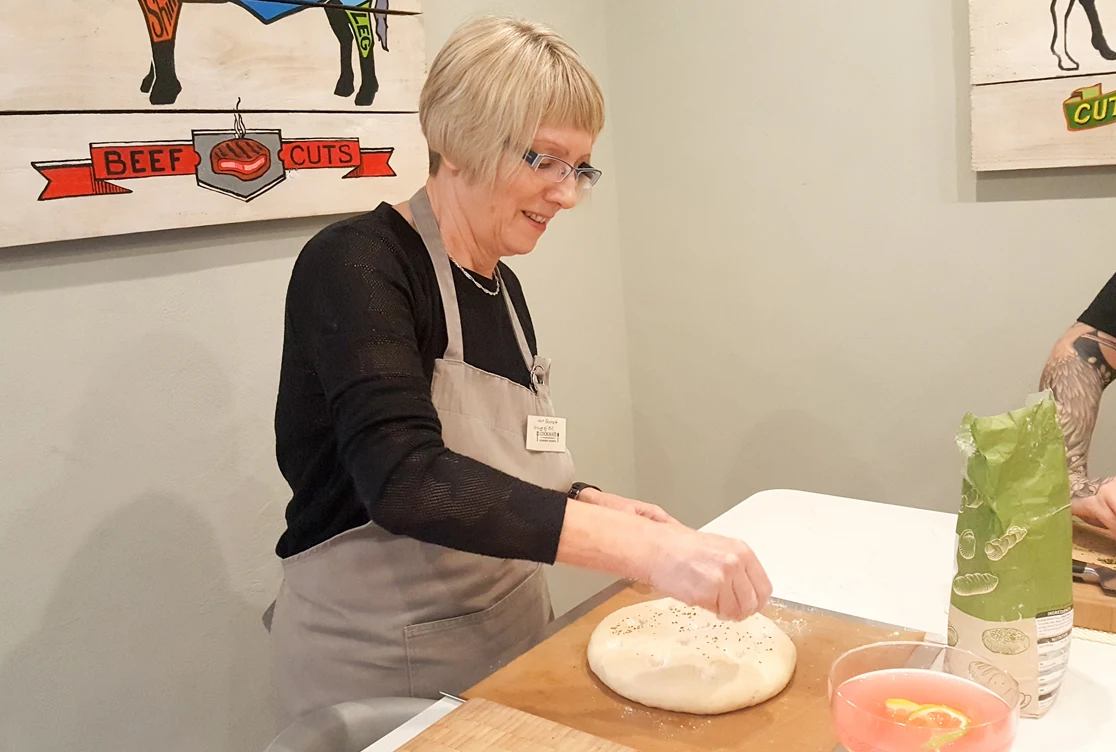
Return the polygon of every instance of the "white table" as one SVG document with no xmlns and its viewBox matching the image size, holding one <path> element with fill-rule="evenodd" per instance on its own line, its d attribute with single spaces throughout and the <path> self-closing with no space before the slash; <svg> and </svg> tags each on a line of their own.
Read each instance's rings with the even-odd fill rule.
<svg viewBox="0 0 1116 752">
<path fill-rule="evenodd" d="M 753 548 L 772 581 L 775 597 L 940 635 L 946 632 L 954 558 L 955 515 L 931 511 L 795 491 L 773 490 L 757 494 L 706 525 L 702 530 L 743 539 Z M 1072 643 L 1069 667 L 1057 701 L 1043 719 L 1023 719 L 1015 748 L 1019 752 L 1113 752 L 1116 748 L 1116 647 L 1076 637 Z"/>
<path fill-rule="evenodd" d="M 943 636 L 947 626 L 950 584 L 953 576 L 955 515 L 797 491 L 773 490 L 756 494 L 703 527 L 705 531 L 743 539 L 753 548 L 773 582 L 775 597 Z M 1074 638 L 1070 663 L 1058 700 L 1044 719 L 1023 719 L 1015 748 L 1016 752 L 1113 752 L 1116 748 L 1116 646 Z M 453 708 L 453 703 L 444 702 L 392 737 L 370 747 L 368 752 L 393 750 Z"/>
</svg>

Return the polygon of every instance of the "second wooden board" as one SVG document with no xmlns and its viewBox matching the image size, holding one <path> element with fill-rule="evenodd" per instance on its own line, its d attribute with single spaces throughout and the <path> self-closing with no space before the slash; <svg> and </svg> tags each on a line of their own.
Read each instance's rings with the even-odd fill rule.
<svg viewBox="0 0 1116 752">
<path fill-rule="evenodd" d="M 470 700 L 444 717 L 400 748 L 398 752 L 470 752 L 482 750 L 491 752 L 637 752 L 633 749 L 500 704 L 484 700 Z"/>
</svg>

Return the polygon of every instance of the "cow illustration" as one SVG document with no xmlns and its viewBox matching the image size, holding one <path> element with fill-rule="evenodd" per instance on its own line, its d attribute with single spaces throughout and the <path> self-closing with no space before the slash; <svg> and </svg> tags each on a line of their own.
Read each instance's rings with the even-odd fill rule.
<svg viewBox="0 0 1116 752">
<path fill-rule="evenodd" d="M 1070 54 L 1067 33 L 1070 15 L 1078 1 L 1084 10 L 1090 24 L 1092 45 L 1105 60 L 1116 60 L 1116 53 L 1108 45 L 1100 19 L 1095 6 L 1095 0 L 1052 0 L 1050 7 L 1054 28 L 1051 50 L 1058 62 L 1058 67 L 1065 71 L 1074 71 L 1079 69 L 1079 64 Z"/>
<path fill-rule="evenodd" d="M 227 0 L 242 7 L 264 24 L 269 24 L 308 8 L 322 7 L 340 46 L 340 74 L 334 91 L 335 95 L 346 98 L 352 95 L 355 88 L 352 54 L 354 38 L 357 44 L 360 63 L 361 81 L 354 101 L 357 106 L 372 105 L 378 89 L 373 53 L 374 43 L 371 16 L 375 16 L 375 33 L 384 51 L 388 51 L 387 38 L 387 15 L 382 13 L 371 14 L 358 8 L 388 11 L 389 0 L 322 0 L 318 4 L 311 0 Z M 183 87 L 176 76 L 174 45 L 183 4 L 194 2 L 211 2 L 215 0 L 138 0 L 145 16 L 152 52 L 151 65 L 141 84 L 141 91 L 148 94 L 152 105 L 169 105 L 175 102 Z"/>
</svg>

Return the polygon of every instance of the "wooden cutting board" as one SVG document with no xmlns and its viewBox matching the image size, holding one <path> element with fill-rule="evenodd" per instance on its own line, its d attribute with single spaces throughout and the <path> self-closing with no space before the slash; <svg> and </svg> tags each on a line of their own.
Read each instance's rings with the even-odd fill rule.
<svg viewBox="0 0 1116 752">
<path fill-rule="evenodd" d="M 675 752 L 682 750 L 773 752 L 830 752 L 838 743 L 830 724 L 828 705 L 828 671 L 834 660 L 847 649 L 882 640 L 922 640 L 925 633 L 894 630 L 826 614 L 779 606 L 766 608 L 764 613 L 779 625 L 795 643 L 798 653 L 795 673 L 788 687 L 778 696 L 758 706 L 718 716 L 689 715 L 651 709 L 626 700 L 607 689 L 589 669 L 586 652 L 591 633 L 606 615 L 626 606 L 662 596 L 637 585 L 623 591 L 466 692 L 465 697 L 491 700 L 644 752 Z"/>
<path fill-rule="evenodd" d="M 1116 568 L 1116 541 L 1102 533 L 1092 526 L 1074 518 L 1073 525 L 1073 554 L 1074 558 L 1090 563 L 1099 564 L 1112 568 Z"/>
<path fill-rule="evenodd" d="M 1116 633 L 1116 597 L 1106 595 L 1099 586 L 1091 583 L 1074 582 L 1074 626 L 1112 633 Z M 1116 541 L 1100 533 L 1085 523 L 1075 520 L 1073 530 L 1073 554 L 1075 559 L 1116 569 Z"/>
<path fill-rule="evenodd" d="M 400 748 L 400 752 L 526 752 L 637 752 L 629 748 L 591 735 L 490 701 L 473 699 L 455 709 Z"/>
<path fill-rule="evenodd" d="M 1073 586 L 1074 598 L 1074 626 L 1089 629 L 1116 634 L 1116 597 L 1107 595 L 1097 585 L 1089 583 L 1075 582 Z"/>
</svg>

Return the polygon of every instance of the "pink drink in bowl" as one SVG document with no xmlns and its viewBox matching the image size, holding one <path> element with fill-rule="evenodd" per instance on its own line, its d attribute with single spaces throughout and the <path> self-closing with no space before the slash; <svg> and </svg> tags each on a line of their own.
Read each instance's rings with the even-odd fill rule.
<svg viewBox="0 0 1116 752">
<path fill-rule="evenodd" d="M 830 711 L 835 731 L 842 745 L 850 752 L 1011 752 L 1018 723 L 1020 691 L 1012 676 L 986 662 L 984 658 L 963 650 L 926 642 L 880 642 L 852 650 L 837 659 L 830 671 L 829 686 Z"/>
</svg>

